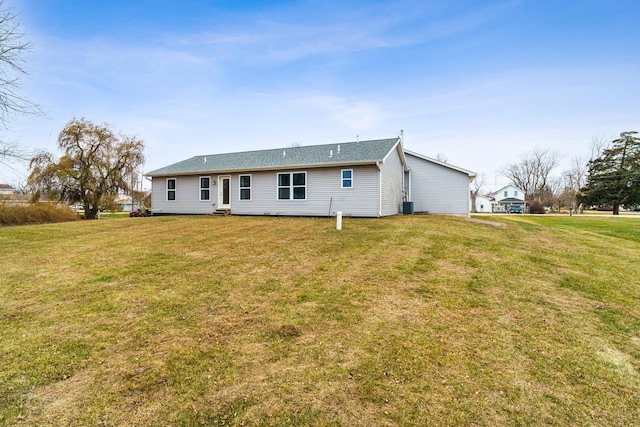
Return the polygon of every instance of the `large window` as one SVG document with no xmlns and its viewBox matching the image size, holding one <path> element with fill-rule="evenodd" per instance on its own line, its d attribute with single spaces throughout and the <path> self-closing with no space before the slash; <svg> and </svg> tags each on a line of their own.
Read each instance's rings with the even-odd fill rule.
<svg viewBox="0 0 640 427">
<path fill-rule="evenodd" d="M 343 188 L 352 188 L 353 186 L 353 170 L 351 169 L 343 169 L 341 172 L 342 183 L 341 186 Z"/>
<path fill-rule="evenodd" d="M 278 193 L 278 200 L 306 200 L 306 172 L 296 172 L 294 173 L 280 173 L 277 175 Z"/>
<path fill-rule="evenodd" d="M 211 182 L 210 177 L 200 177 L 200 192 L 199 190 L 200 197 L 199 201 L 209 201 L 210 199 L 210 186 Z"/>
<path fill-rule="evenodd" d="M 239 200 L 251 200 L 251 175 L 239 175 Z"/>
<path fill-rule="evenodd" d="M 166 196 L 168 201 L 175 201 L 176 199 L 176 179 L 174 178 L 170 178 L 166 180 L 167 195 L 166 193 Z"/>
</svg>

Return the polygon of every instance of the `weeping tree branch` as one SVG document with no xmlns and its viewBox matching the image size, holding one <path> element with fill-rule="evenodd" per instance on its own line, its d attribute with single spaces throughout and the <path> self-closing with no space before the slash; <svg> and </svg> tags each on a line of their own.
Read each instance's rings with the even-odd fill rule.
<svg viewBox="0 0 640 427">
<path fill-rule="evenodd" d="M 31 159 L 30 166 L 31 171 L 27 183 L 36 201 L 41 195 L 70 203 L 83 203 L 86 219 L 95 219 L 99 210 L 112 203 L 119 192 L 132 193 L 135 172 L 144 162 L 144 143 L 140 139 L 122 134 L 116 135 L 109 124 L 97 125 L 86 119 L 72 119 L 58 136 L 58 148 L 64 153 L 57 161 L 52 153 L 42 152 Z"/>
</svg>

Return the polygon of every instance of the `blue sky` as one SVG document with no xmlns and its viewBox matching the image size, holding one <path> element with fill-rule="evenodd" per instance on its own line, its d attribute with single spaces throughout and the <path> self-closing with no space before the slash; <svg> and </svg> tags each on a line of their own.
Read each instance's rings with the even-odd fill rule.
<svg viewBox="0 0 640 427">
<path fill-rule="evenodd" d="M 316 144 L 392 137 L 404 130 L 406 148 L 434 157 L 442 153 L 452 164 L 487 175 L 488 186 L 507 184 L 497 171 L 535 148 L 555 149 L 566 163 L 574 156 L 588 156 L 593 137 L 613 138 L 623 131 L 640 129 L 640 28 L 637 24 L 640 6 L 637 0 L 353 1 L 136 1 L 4 0 L 20 17 L 22 27 L 34 44 L 25 61 L 30 76 L 23 81 L 24 96 L 40 104 L 47 116 L 18 118 L 11 123 L 8 135 L 28 147 L 55 151 L 57 134 L 72 117 L 84 117 L 98 123 L 107 122 L 126 134 L 137 135 L 146 142 L 146 172 L 195 155 Z M 27 176 L 26 169 L 18 166 L 12 170 L 0 169 L 0 181 L 14 182 Z"/>
</svg>

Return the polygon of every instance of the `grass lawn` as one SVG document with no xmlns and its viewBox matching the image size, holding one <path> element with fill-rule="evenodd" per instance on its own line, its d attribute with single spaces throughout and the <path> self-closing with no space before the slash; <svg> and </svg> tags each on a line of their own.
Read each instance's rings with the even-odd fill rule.
<svg viewBox="0 0 640 427">
<path fill-rule="evenodd" d="M 640 412 L 640 218 L 515 216 L 482 216 L 508 225 L 502 228 L 451 217 L 421 216 L 345 220 L 340 232 L 331 219 L 224 217 L 153 217 L 0 228 L 0 425 L 54 426 L 337 425 L 638 425 Z"/>
</svg>

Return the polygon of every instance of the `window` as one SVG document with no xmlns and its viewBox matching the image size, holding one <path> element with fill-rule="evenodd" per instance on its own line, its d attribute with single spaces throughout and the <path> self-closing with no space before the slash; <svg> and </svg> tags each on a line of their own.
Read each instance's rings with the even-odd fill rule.
<svg viewBox="0 0 640 427">
<path fill-rule="evenodd" d="M 518 197 L 518 192 L 516 189 L 514 192 L 514 196 L 517 197 Z"/>
<path fill-rule="evenodd" d="M 508 191 L 504 191 L 504 197 L 508 197 Z"/>
<path fill-rule="evenodd" d="M 277 174 L 278 196 L 278 200 L 306 200 L 306 172 L 299 172 L 297 173 L 281 173 Z"/>
<path fill-rule="evenodd" d="M 341 171 L 342 183 L 341 187 L 344 188 L 352 188 L 353 186 L 353 170 L 349 169 L 344 169 Z"/>
<path fill-rule="evenodd" d="M 210 181 L 211 183 L 210 177 L 200 177 L 200 192 L 199 190 L 200 196 L 200 201 L 209 201 L 210 199 Z"/>
<path fill-rule="evenodd" d="M 239 175 L 239 200 L 251 200 L 251 175 Z"/>
<path fill-rule="evenodd" d="M 176 199 L 176 178 L 166 179 L 167 196 L 167 200 L 170 201 L 175 201 Z"/>
</svg>

